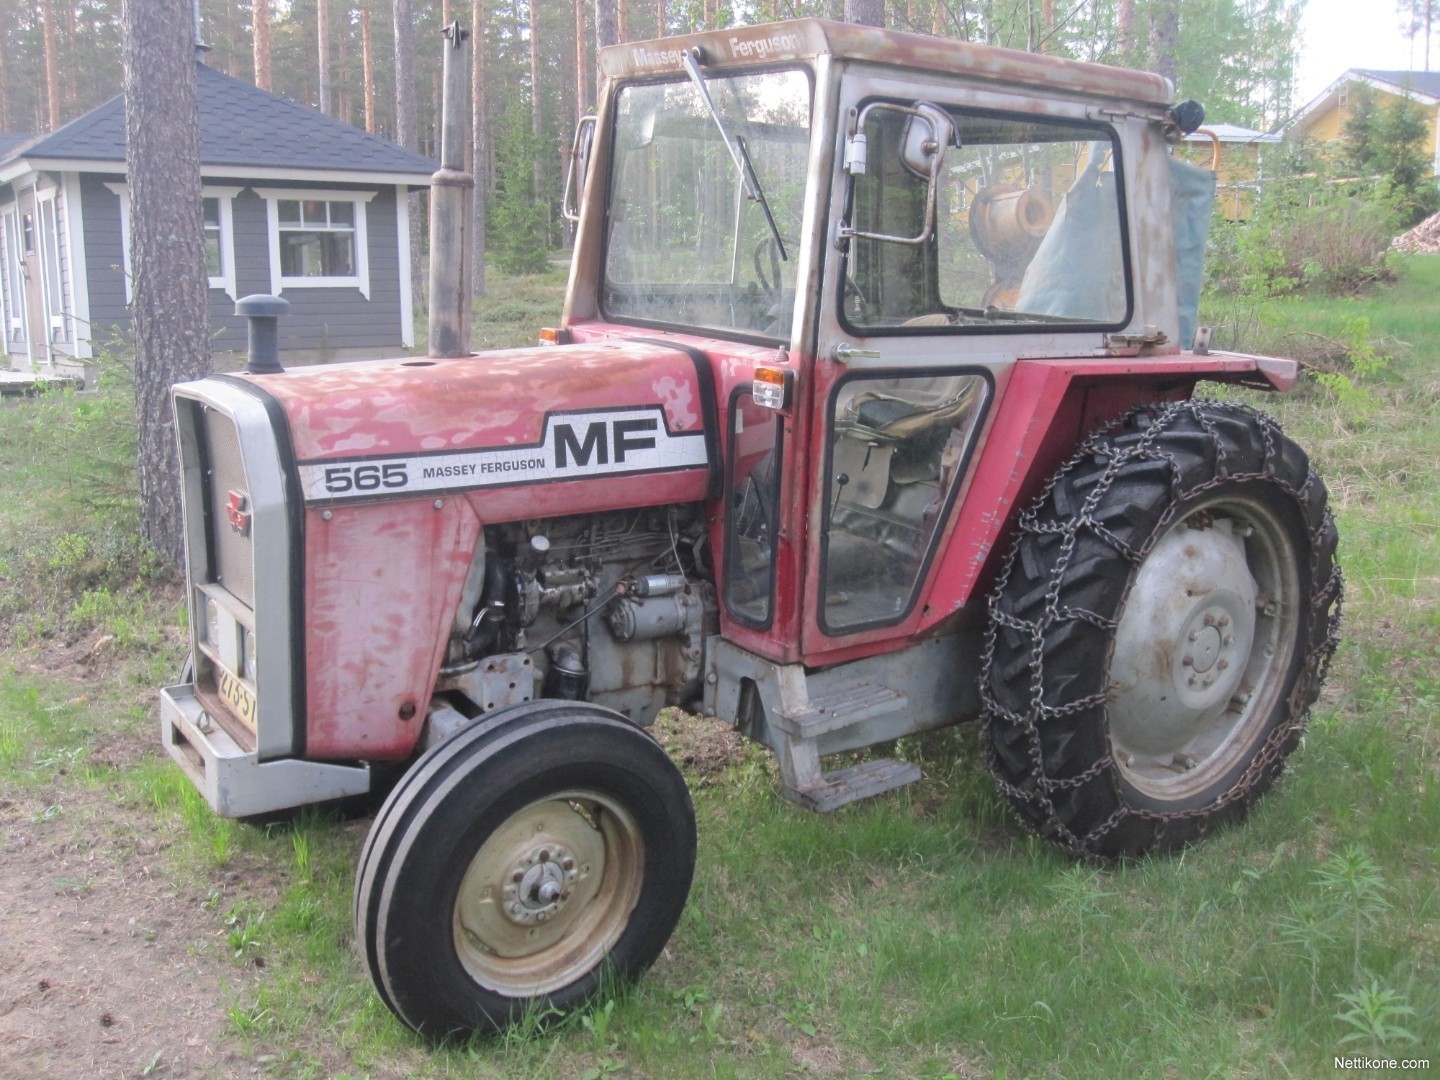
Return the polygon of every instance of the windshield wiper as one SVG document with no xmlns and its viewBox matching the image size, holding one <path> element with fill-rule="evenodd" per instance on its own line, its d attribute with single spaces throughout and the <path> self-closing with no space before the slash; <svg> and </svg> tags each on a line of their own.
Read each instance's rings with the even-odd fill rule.
<svg viewBox="0 0 1440 1080">
<path fill-rule="evenodd" d="M 761 206 L 781 259 L 788 262 L 788 256 L 770 207 L 761 187 L 743 139 L 730 136 L 706 86 L 699 67 L 700 50 L 696 47 L 685 51 L 682 55 L 682 64 L 708 110 L 738 171 L 747 197 Z"/>
</svg>

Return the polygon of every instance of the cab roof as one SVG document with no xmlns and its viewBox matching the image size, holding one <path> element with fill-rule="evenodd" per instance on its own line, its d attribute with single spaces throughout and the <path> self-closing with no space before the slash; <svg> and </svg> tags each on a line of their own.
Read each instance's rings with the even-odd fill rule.
<svg viewBox="0 0 1440 1080">
<path fill-rule="evenodd" d="M 838 60 L 863 62 L 907 69 L 967 74 L 986 80 L 1023 87 L 1074 93 L 1163 107 L 1173 104 L 1175 91 L 1167 79 L 1155 74 L 930 36 L 823 20 L 807 19 L 739 27 L 612 46 L 599 51 L 599 67 L 605 76 L 616 79 L 680 73 L 683 52 L 699 46 L 707 69 L 728 69 L 829 56 Z"/>
</svg>

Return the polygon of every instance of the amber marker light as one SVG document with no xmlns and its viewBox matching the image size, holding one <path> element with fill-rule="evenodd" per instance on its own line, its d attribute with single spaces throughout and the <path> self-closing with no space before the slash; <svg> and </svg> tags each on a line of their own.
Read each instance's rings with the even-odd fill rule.
<svg viewBox="0 0 1440 1080">
<path fill-rule="evenodd" d="M 768 409 L 781 410 L 789 407 L 793 394 L 794 372 L 788 369 L 768 367 L 757 367 L 754 372 L 752 393 L 755 403 Z"/>
<path fill-rule="evenodd" d="M 545 327 L 538 331 L 538 345 L 561 345 L 570 343 L 570 336 L 567 329 Z"/>
</svg>

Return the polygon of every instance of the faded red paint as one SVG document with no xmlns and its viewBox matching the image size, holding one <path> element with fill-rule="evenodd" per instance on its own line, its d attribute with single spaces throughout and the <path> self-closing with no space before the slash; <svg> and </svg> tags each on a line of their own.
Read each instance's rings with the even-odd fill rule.
<svg viewBox="0 0 1440 1080">
<path fill-rule="evenodd" d="M 1182 356 L 1136 359 L 1019 360 L 996 407 L 997 414 L 974 469 L 970 488 L 954 513 L 951 535 L 942 539 L 941 556 L 917 613 L 916 632 L 930 629 L 976 598 L 977 588 L 987 584 L 997 551 L 1016 510 L 1023 507 L 1087 434 L 1107 424 L 1135 404 L 1189 398 L 1198 380 L 1251 381 L 1259 370 L 1256 357 L 1219 353 L 1209 356 Z"/>
<path fill-rule="evenodd" d="M 418 739 L 481 523 L 465 499 L 444 499 L 439 509 L 427 498 L 307 511 L 305 523 L 305 609 L 307 758 L 323 760 L 401 760 L 410 755 Z M 408 704 L 411 718 L 402 718 Z"/>
<path fill-rule="evenodd" d="M 672 432 L 694 432 L 703 426 L 698 379 L 692 362 L 682 352 L 620 341 L 585 345 L 507 350 L 458 359 L 369 361 L 296 369 L 275 375 L 245 376 L 280 401 L 288 418 L 298 462 L 434 451 L 531 445 L 541 440 L 545 413 L 661 403 Z"/>
</svg>

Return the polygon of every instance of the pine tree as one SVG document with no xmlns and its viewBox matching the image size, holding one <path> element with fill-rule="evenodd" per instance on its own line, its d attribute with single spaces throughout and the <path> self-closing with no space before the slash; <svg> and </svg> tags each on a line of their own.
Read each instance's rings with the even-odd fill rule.
<svg viewBox="0 0 1440 1080">
<path fill-rule="evenodd" d="M 208 285 L 203 239 L 197 84 L 192 8 L 189 0 L 147 0 L 125 4 L 124 68 L 126 109 L 127 175 L 130 203 L 130 248 L 132 260 L 136 403 L 139 441 L 138 465 L 142 534 L 152 549 L 178 566 L 183 555 L 178 463 L 169 391 L 175 382 L 204 375 L 209 370 Z"/>
</svg>

